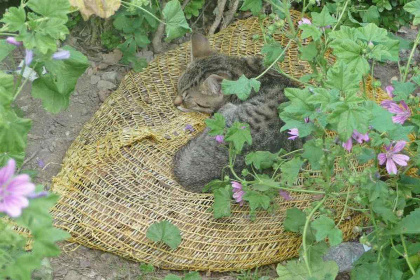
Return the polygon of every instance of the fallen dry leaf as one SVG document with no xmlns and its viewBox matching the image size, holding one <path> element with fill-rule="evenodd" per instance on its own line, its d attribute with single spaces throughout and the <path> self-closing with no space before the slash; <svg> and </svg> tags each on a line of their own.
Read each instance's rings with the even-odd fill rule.
<svg viewBox="0 0 420 280">
<path fill-rule="evenodd" d="M 78 8 L 82 16 L 85 21 L 93 14 L 103 18 L 107 18 L 111 16 L 118 10 L 121 5 L 121 0 L 70 0 L 70 4 L 74 7 Z"/>
</svg>

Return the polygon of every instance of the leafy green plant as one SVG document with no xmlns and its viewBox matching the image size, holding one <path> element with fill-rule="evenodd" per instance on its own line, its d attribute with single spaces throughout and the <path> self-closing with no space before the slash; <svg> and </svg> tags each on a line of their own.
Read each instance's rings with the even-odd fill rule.
<svg viewBox="0 0 420 280">
<path fill-rule="evenodd" d="M 176 249 L 179 245 L 180 244 L 182 239 L 181 240 L 180 230 L 174 225 L 168 221 L 163 221 L 161 222 L 152 224 L 149 228 L 146 233 L 146 237 L 155 242 L 162 242 L 169 246 L 172 249 Z"/>
<path fill-rule="evenodd" d="M 343 238 L 339 225 L 343 222 L 345 213 L 349 209 L 360 212 L 368 218 L 367 232 L 362 235 L 361 242 L 373 248 L 358 261 L 352 274 L 355 279 L 415 279 L 420 272 L 419 252 L 420 186 L 419 172 L 413 173 L 412 167 L 420 168 L 418 134 L 420 127 L 419 97 L 413 94 L 420 86 L 420 77 L 410 70 L 413 54 L 420 42 L 420 31 L 413 44 L 407 63 L 400 66 L 401 79 L 386 87 L 390 98 L 379 105 L 369 99 L 367 87 L 369 75 L 374 73 L 376 64 L 386 61 L 398 61 L 399 49 L 408 47 L 406 43 L 391 36 L 387 30 L 379 27 L 367 18 L 362 26 L 348 25 L 345 16 L 349 15 L 351 1 L 336 1 L 337 6 L 330 11 L 331 4 L 314 9 L 315 1 L 303 2 L 302 15 L 310 8 L 318 12 L 311 12 L 311 19 L 301 18 L 297 27 L 293 25 L 289 9 L 291 2 L 286 0 L 273 4 L 274 16 L 269 16 L 274 22 L 263 31 L 265 43 L 263 50 L 267 67 L 273 69 L 294 41 L 299 48 L 300 58 L 310 64 L 313 72 L 298 79 L 276 69 L 282 74 L 302 84 L 303 88 L 289 88 L 284 91 L 289 101 L 279 107 L 279 116 L 285 123 L 281 130 L 288 131 L 290 141 L 310 136 L 301 149 L 288 153 L 281 150 L 276 154 L 260 151 L 249 153 L 245 158 L 248 167 L 238 174 L 234 171 L 235 158 L 252 140 L 247 124 L 235 123 L 228 128 L 222 115 L 215 114 L 214 118 L 206 121 L 210 135 L 217 135 L 215 140 L 227 147 L 231 176 L 211 182 L 206 188 L 214 193 L 215 202 L 213 208 L 215 218 L 230 216 L 232 198 L 241 205 L 248 204 L 253 219 L 257 210 L 270 210 L 274 196 L 280 196 L 285 200 L 293 200 L 295 193 L 315 194 L 320 198 L 303 211 L 296 208 L 289 209 L 284 223 L 285 229 L 302 235 L 301 261 L 295 260 L 276 267 L 280 279 L 334 279 L 339 270 L 335 262 L 323 262 L 322 257 L 330 247 L 340 244 Z M 242 77 L 237 81 L 223 81 L 221 90 L 226 94 L 235 94 L 244 101 L 249 95 L 253 87 L 257 91 L 262 74 L 252 79 Z M 333 212 L 324 205 L 327 200 L 345 205 L 338 221 L 334 219 Z M 416 0 L 405 5 L 403 9 L 416 17 L 420 12 L 420 1 Z M 245 1 L 241 9 L 250 10 L 255 14 L 261 9 L 260 1 Z M 271 37 L 277 33 L 283 33 L 291 40 L 283 49 Z M 321 175 L 315 178 L 302 171 L 302 167 L 308 164 Z M 304 188 L 298 188 L 294 186 L 299 174 L 304 178 Z M 336 58 L 334 63 L 325 59 L 326 52 L 331 49 Z M 357 168 L 357 162 L 369 164 L 361 170 Z M 363 233 L 364 226 L 354 229 Z M 291 29 L 283 29 L 285 21 Z M 345 171 L 336 173 L 337 166 Z M 381 85 L 375 81 L 373 87 Z M 330 136 L 332 131 L 337 136 Z"/>
<path fill-rule="evenodd" d="M 197 272 L 190 272 L 185 275 L 186 276 L 181 277 L 173 274 L 169 274 L 163 279 L 166 280 L 200 280 L 202 279 L 199 273 Z"/>
</svg>

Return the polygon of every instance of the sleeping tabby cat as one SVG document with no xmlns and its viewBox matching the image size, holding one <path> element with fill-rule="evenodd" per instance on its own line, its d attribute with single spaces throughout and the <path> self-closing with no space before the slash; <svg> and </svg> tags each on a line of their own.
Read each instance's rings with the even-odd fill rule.
<svg viewBox="0 0 420 280">
<path fill-rule="evenodd" d="M 265 150 L 276 152 L 281 148 L 289 151 L 300 147 L 302 143 L 298 140 L 292 141 L 287 139 L 288 135 L 284 132 L 280 133 L 280 129 L 283 124 L 278 116 L 278 106 L 287 100 L 283 92 L 283 88 L 293 86 L 291 81 L 273 71 L 269 71 L 259 79 L 261 85 L 258 93 L 252 92 L 250 98 L 245 101 L 241 101 L 234 95 L 224 95 L 221 88 L 222 79 L 237 80 L 242 74 L 249 78 L 256 77 L 265 70 L 261 58 L 253 57 L 236 57 L 219 54 L 211 50 L 207 37 L 199 34 L 192 34 L 192 50 L 193 60 L 178 80 L 178 95 L 174 100 L 174 104 L 179 109 L 186 112 L 193 111 L 208 113 L 218 112 L 225 117 L 227 126 L 232 125 L 236 121 L 250 124 L 252 139 L 252 145 L 245 145 L 243 152 L 245 154 L 250 151 Z M 191 192 L 201 192 L 204 186 L 212 180 L 221 177 L 223 168 L 228 164 L 228 150 L 216 141 L 214 136 L 207 135 L 209 130 L 207 127 L 200 135 L 190 141 L 176 153 L 174 160 L 174 173 L 179 183 Z M 244 156 L 238 156 L 235 163 L 235 171 L 239 172 L 245 167 Z"/>
</svg>

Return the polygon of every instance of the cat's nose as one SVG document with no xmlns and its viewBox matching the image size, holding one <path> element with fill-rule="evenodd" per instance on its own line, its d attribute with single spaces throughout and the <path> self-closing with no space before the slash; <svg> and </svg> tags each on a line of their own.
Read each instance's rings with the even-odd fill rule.
<svg viewBox="0 0 420 280">
<path fill-rule="evenodd" d="M 173 102 L 175 106 L 178 106 L 182 104 L 182 100 L 183 101 L 181 96 L 177 96 L 174 100 Z"/>
</svg>

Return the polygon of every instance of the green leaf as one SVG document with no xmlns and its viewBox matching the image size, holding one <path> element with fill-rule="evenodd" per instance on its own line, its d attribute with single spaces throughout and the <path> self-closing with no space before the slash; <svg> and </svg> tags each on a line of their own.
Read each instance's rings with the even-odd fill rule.
<svg viewBox="0 0 420 280">
<path fill-rule="evenodd" d="M 22 30 L 26 30 L 25 22 L 26 20 L 26 14 L 24 9 L 21 5 L 20 7 L 10 7 L 1 20 L 3 22 L 7 25 L 7 30 L 11 32 L 21 31 Z"/>
<path fill-rule="evenodd" d="M 375 200 L 374 202 L 373 200 L 372 207 L 373 211 L 383 219 L 384 222 L 388 224 L 388 222 L 395 223 L 398 221 L 398 220 L 391 207 L 392 206 L 387 205 L 381 200 Z"/>
<path fill-rule="evenodd" d="M 307 100 L 308 103 L 313 104 L 321 104 L 321 109 L 323 110 L 327 109 L 330 105 L 335 103 L 339 101 L 339 92 L 335 90 L 328 91 L 327 89 L 321 88 L 316 88 L 314 89 L 313 90 L 313 95 L 309 96 Z"/>
<path fill-rule="evenodd" d="M 372 23 L 379 24 L 379 19 L 380 15 L 377 7 L 375 6 L 371 6 L 364 12 L 362 12 L 362 18 L 363 22 L 368 22 Z"/>
<path fill-rule="evenodd" d="M 56 0 L 52 1 L 48 0 L 29 0 L 26 5 L 30 8 L 35 12 L 45 17 L 50 18 L 60 18 L 66 21 L 67 23 L 67 13 L 69 12 L 70 8 L 70 4 L 68 0 Z"/>
<path fill-rule="evenodd" d="M 27 139 L 27 135 L 31 127 L 31 120 L 27 119 L 19 118 L 13 110 L 3 108 L 1 105 L 0 108 L 0 154 L 5 153 L 10 154 L 18 154 L 24 152 L 26 148 Z"/>
<path fill-rule="evenodd" d="M 311 14 L 313 26 L 314 25 L 318 27 L 323 27 L 330 26 L 334 25 L 337 21 L 334 17 L 331 16 L 327 7 L 328 6 L 324 6 L 321 12 L 322 13 L 312 12 Z"/>
<path fill-rule="evenodd" d="M 205 1 L 203 0 L 193 0 L 189 2 L 187 2 L 189 3 L 185 6 L 184 11 L 185 14 L 187 19 L 190 19 L 192 16 L 197 17 L 199 14 L 199 10 L 202 9 L 203 6 Z"/>
<path fill-rule="evenodd" d="M 254 215 L 257 209 L 261 208 L 265 210 L 267 210 L 270 205 L 271 200 L 269 196 L 260 193 L 256 191 L 247 191 L 243 197 L 243 201 L 244 200 L 249 202 L 250 210 L 250 215 Z"/>
<path fill-rule="evenodd" d="M 297 208 L 294 207 L 286 210 L 286 217 L 283 224 L 285 229 L 289 231 L 296 232 L 302 232 L 306 221 L 306 215 L 304 212 Z"/>
<path fill-rule="evenodd" d="M 357 33 L 356 33 L 358 37 L 367 41 L 368 42 L 381 42 L 389 40 L 386 29 L 380 28 L 375 24 L 374 23 L 370 23 L 366 25 L 357 29 Z"/>
<path fill-rule="evenodd" d="M 197 272 L 190 272 L 184 276 L 183 279 L 184 280 L 200 280 L 202 279 L 199 273 Z"/>
<path fill-rule="evenodd" d="M 300 54 L 300 59 L 303 60 L 307 61 L 311 61 L 316 57 L 318 53 L 318 49 L 317 48 L 316 43 L 313 42 L 305 46 L 301 46 L 299 49 L 301 56 Z"/>
<path fill-rule="evenodd" d="M 416 90 L 417 86 L 413 83 L 409 82 L 405 82 L 393 81 L 392 83 L 394 87 L 394 89 L 393 94 L 396 96 L 393 98 L 395 101 L 406 100 L 407 100 L 409 96 L 410 95 Z"/>
<path fill-rule="evenodd" d="M 17 47 L 13 45 L 7 43 L 5 39 L 1 40 L 0 41 L 0 62 L 1 62 Z"/>
<path fill-rule="evenodd" d="M 300 169 L 304 162 L 300 159 L 300 158 L 296 157 L 291 160 L 285 163 L 280 167 L 282 174 L 282 180 L 284 180 L 288 185 L 292 185 L 296 182 Z"/>
<path fill-rule="evenodd" d="M 164 279 L 165 280 L 182 280 L 182 278 L 176 275 L 172 274 L 168 274 Z"/>
<path fill-rule="evenodd" d="M 400 221 L 398 223 L 390 232 L 392 234 L 419 234 L 420 232 L 420 208 L 417 208 L 408 215 L 406 216 Z"/>
<path fill-rule="evenodd" d="M 5 72 L 0 72 L 0 82 L 1 80 L 0 89 L 0 105 L 4 106 L 8 105 L 13 101 L 14 95 L 14 79 L 13 75 L 9 75 L 4 73 Z"/>
<path fill-rule="evenodd" d="M 25 152 L 12 152 L 2 151 L 1 147 L 0 150 L 0 166 L 4 166 L 6 164 L 8 160 L 12 158 L 16 160 L 17 165 L 19 166 L 23 163 L 25 156 Z"/>
<path fill-rule="evenodd" d="M 367 163 L 367 162 L 376 158 L 376 155 L 375 150 L 368 148 L 362 148 L 362 150 L 361 154 L 359 154 L 357 158 L 359 162 L 360 163 L 362 164 Z"/>
<path fill-rule="evenodd" d="M 392 114 L 388 111 L 374 102 L 372 101 L 368 101 L 367 104 L 367 109 L 372 113 L 372 117 L 370 120 L 369 124 L 377 130 L 382 133 L 392 129 L 393 128 L 397 126 L 393 123 L 392 118 L 393 114 Z"/>
<path fill-rule="evenodd" d="M 408 3 L 404 6 L 404 10 L 414 15 L 413 25 L 415 25 L 420 24 L 420 0 L 416 0 Z"/>
<path fill-rule="evenodd" d="M 75 87 L 78 79 L 84 72 L 87 68 L 89 64 L 87 58 L 81 53 L 66 45 L 63 49 L 70 51 L 70 58 L 65 60 L 51 60 L 46 62 L 45 65 L 49 73 L 40 77 L 33 82 L 32 95 L 36 98 L 42 99 L 44 108 L 51 113 L 57 113 L 63 109 L 67 109 L 69 102 L 69 98 Z"/>
<path fill-rule="evenodd" d="M 315 111 L 314 106 L 309 103 L 308 100 L 310 98 L 311 94 L 307 88 L 303 89 L 293 88 L 286 88 L 284 92 L 285 96 L 290 100 L 290 104 L 286 107 L 284 108 L 284 112 L 290 113 L 294 115 L 299 115 L 299 114 L 308 116 Z M 303 117 L 302 115 L 302 119 L 303 121 Z"/>
<path fill-rule="evenodd" d="M 322 34 L 321 32 L 316 26 L 308 24 L 301 24 L 300 26 L 299 24 L 299 29 L 303 30 L 302 31 L 301 36 L 302 39 L 306 39 L 307 38 L 312 37 L 313 40 L 316 41 L 320 39 Z"/>
<path fill-rule="evenodd" d="M 420 85 L 420 75 L 418 75 L 411 78 L 411 80 L 417 84 L 419 87 Z"/>
<path fill-rule="evenodd" d="M 329 37 L 332 39 L 347 39 L 353 41 L 355 41 L 357 38 L 356 31 L 357 33 L 357 28 L 354 28 L 346 26 L 341 26 L 339 31 L 333 31 L 329 33 Z"/>
<path fill-rule="evenodd" d="M 138 47 L 143 48 L 150 44 L 151 42 L 146 34 L 143 32 L 137 31 L 139 32 L 135 32 L 134 35 L 135 41 Z"/>
<path fill-rule="evenodd" d="M 155 267 L 153 265 L 144 263 L 141 263 L 139 266 L 140 270 L 143 274 L 147 274 L 151 273 L 155 271 Z"/>
<path fill-rule="evenodd" d="M 252 152 L 246 155 L 245 159 L 245 163 L 248 165 L 252 165 L 256 168 L 260 170 L 270 168 L 277 159 L 278 158 L 277 154 L 274 154 L 267 151 L 255 151 L 257 152 Z"/>
<path fill-rule="evenodd" d="M 315 235 L 316 239 L 316 241 L 322 241 L 326 238 L 328 237 L 331 246 L 335 246 L 341 243 L 342 241 L 342 231 L 337 228 L 336 228 L 335 224 L 333 220 L 323 215 L 311 223 L 311 227 L 316 231 Z"/>
<path fill-rule="evenodd" d="M 311 264 L 311 266 L 315 265 L 320 262 L 322 262 L 322 259 L 324 255 L 328 252 L 329 247 L 327 243 L 323 241 L 308 245 L 308 258 Z"/>
<path fill-rule="evenodd" d="M 280 56 L 283 51 L 283 49 L 280 43 L 276 42 L 272 42 L 263 46 L 263 47 L 260 53 L 264 55 L 264 64 L 265 66 L 269 66 L 271 64 Z M 278 60 L 280 63 L 284 58 L 284 54 L 283 57 Z"/>
<path fill-rule="evenodd" d="M 350 69 L 343 61 L 340 61 L 327 71 L 327 79 L 326 84 L 331 87 L 339 90 L 346 93 L 346 95 L 350 95 L 356 93 L 360 88 L 359 84 L 360 80 L 360 76 L 355 73 L 352 73 Z"/>
<path fill-rule="evenodd" d="M 333 48 L 333 52 L 337 57 L 337 58 L 341 59 L 346 63 L 349 68 L 351 72 L 355 72 L 360 76 L 368 73 L 370 67 L 368 61 L 362 56 L 363 50 L 362 46 L 353 41 L 349 39 L 344 39 L 342 40 L 336 40 L 331 43 L 331 47 Z"/>
<path fill-rule="evenodd" d="M 407 126 L 395 125 L 395 128 L 393 129 L 388 131 L 388 138 L 389 136 L 390 140 L 394 140 L 396 141 L 401 140 L 410 141 L 409 136 L 408 138 L 409 133 L 413 130 L 414 126 Z"/>
<path fill-rule="evenodd" d="M 155 223 L 151 225 L 148 229 L 146 233 L 146 237 L 155 242 L 163 242 L 167 245 L 172 249 L 176 249 L 180 244 L 181 243 L 181 239 L 180 230 L 174 225 L 168 221 L 160 221 L 162 222 Z"/>
<path fill-rule="evenodd" d="M 233 143 L 236 151 L 238 153 L 240 153 L 245 143 L 252 144 L 252 139 L 248 124 L 241 123 L 237 122 L 235 122 L 227 131 L 225 141 Z"/>
<path fill-rule="evenodd" d="M 318 146 L 317 142 L 320 142 L 315 139 L 313 139 L 306 142 L 303 147 L 304 151 L 302 155 L 303 158 L 308 159 L 308 160 L 311 165 L 311 169 L 314 170 L 320 170 L 321 166 L 319 162 L 321 158 L 324 154 L 322 147 L 322 141 Z"/>
<path fill-rule="evenodd" d="M 366 109 L 362 107 L 358 107 L 354 108 L 347 107 L 347 109 L 340 113 L 337 130 L 339 134 L 341 140 L 346 141 L 350 138 L 354 130 L 357 130 L 358 132 L 363 134 L 367 132 L 368 126 L 369 117 L 369 113 Z"/>
<path fill-rule="evenodd" d="M 227 189 L 229 189 L 229 186 L 228 186 L 224 188 L 220 188 L 215 191 L 214 192 L 214 201 L 213 208 L 214 218 L 216 219 L 230 216 L 231 212 L 231 192 Z"/>
<path fill-rule="evenodd" d="M 240 9 L 241 11 L 245 11 L 250 10 L 254 16 L 258 14 L 261 11 L 262 7 L 262 0 L 245 0 Z"/>
<path fill-rule="evenodd" d="M 182 36 L 186 33 L 191 30 L 186 20 L 179 1 L 177 0 L 170 0 L 166 5 L 162 12 L 165 20 L 166 24 L 165 28 L 167 37 L 166 40 L 170 41 L 171 40 Z"/>
<path fill-rule="evenodd" d="M 374 262 L 375 263 L 363 263 L 354 267 L 351 272 L 352 279 L 365 280 L 379 280 L 381 279 L 380 275 L 381 275 L 382 270 L 378 263 Z"/>
<path fill-rule="evenodd" d="M 224 134 L 224 130 L 226 126 L 226 124 L 225 119 L 223 115 L 219 113 L 215 113 L 213 117 L 214 118 L 209 118 L 205 120 L 206 125 L 210 128 L 210 130 L 208 134 L 212 136 L 221 135 L 222 135 Z"/>
<path fill-rule="evenodd" d="M 288 261 L 286 265 L 284 266 L 280 264 L 278 265 L 276 270 L 279 277 L 277 280 L 289 280 L 304 279 L 313 280 L 317 279 L 328 280 L 334 280 L 337 275 L 339 270 L 338 266 L 335 261 L 321 262 L 317 263 L 317 265 L 311 267 L 312 273 L 312 277 L 309 276 L 309 273 L 304 262 L 292 261 Z"/>
<path fill-rule="evenodd" d="M 215 179 L 206 184 L 203 190 L 203 192 L 209 192 L 209 191 L 213 192 L 218 189 L 220 188 L 224 188 L 228 185 L 230 185 L 230 181 L 224 181 L 216 179 Z"/>
<path fill-rule="evenodd" d="M 226 95 L 233 95 L 231 94 L 237 95 L 240 100 L 246 100 L 249 96 L 253 88 L 257 93 L 259 91 L 260 87 L 260 82 L 254 78 L 249 79 L 243 75 L 236 81 L 223 80 L 222 85 L 222 92 Z"/>
</svg>

